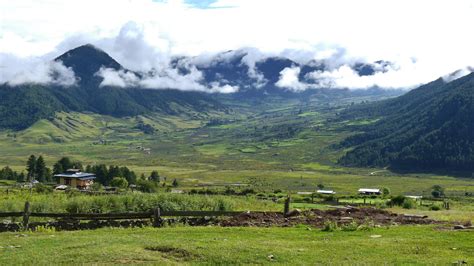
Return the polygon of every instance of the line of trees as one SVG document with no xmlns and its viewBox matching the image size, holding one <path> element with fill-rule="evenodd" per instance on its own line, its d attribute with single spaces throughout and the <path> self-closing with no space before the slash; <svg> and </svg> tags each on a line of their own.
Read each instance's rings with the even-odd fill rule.
<svg viewBox="0 0 474 266">
<path fill-rule="evenodd" d="M 18 173 L 7 166 L 0 170 L 0 179 L 9 180 L 15 180 L 18 182 L 31 182 L 35 180 L 43 183 L 56 181 L 54 175 L 66 172 L 69 169 L 78 169 L 82 171 L 95 174 L 97 178 L 94 182 L 105 186 L 126 187 L 133 184 L 143 188 L 150 192 L 156 191 L 159 186 L 166 187 L 166 178 L 159 175 L 158 171 L 154 170 L 148 176 L 141 174 L 138 178 L 137 174 L 126 166 L 120 166 L 114 165 L 106 166 L 105 164 L 89 165 L 84 166 L 80 161 L 74 161 L 67 157 L 63 157 L 54 164 L 52 170 L 46 166 L 44 159 L 41 155 L 37 157 L 34 155 L 30 155 L 26 164 L 26 175 L 24 172 Z M 174 187 L 178 187 L 178 182 L 175 178 L 170 184 Z"/>
</svg>

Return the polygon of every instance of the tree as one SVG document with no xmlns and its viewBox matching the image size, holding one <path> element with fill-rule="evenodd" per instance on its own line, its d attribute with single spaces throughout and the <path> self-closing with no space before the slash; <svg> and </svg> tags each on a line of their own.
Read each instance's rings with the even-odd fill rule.
<svg viewBox="0 0 474 266">
<path fill-rule="evenodd" d="M 28 160 L 27 163 L 26 167 L 27 173 L 27 180 L 30 182 L 34 180 L 35 180 L 36 176 L 35 177 L 36 167 L 36 157 L 33 155 L 31 155 Z"/>
<path fill-rule="evenodd" d="M 53 174 L 60 174 L 64 172 L 64 170 L 63 166 L 60 162 L 56 162 L 53 166 Z"/>
<path fill-rule="evenodd" d="M 35 173 L 36 179 L 40 182 L 45 182 L 47 178 L 46 173 L 47 175 L 46 165 L 44 160 L 42 156 L 41 155 L 37 158 L 35 166 Z"/>
<path fill-rule="evenodd" d="M 150 176 L 149 179 L 149 180 L 157 182 L 160 182 L 160 178 L 159 173 L 155 170 L 153 171 L 152 171 Z"/>
<path fill-rule="evenodd" d="M 174 179 L 172 183 L 173 188 L 174 187 L 177 187 L 179 185 L 177 179 Z"/>
<path fill-rule="evenodd" d="M 444 192 L 444 188 L 443 188 L 439 185 L 435 185 L 432 187 L 432 191 L 431 193 L 433 197 L 438 198 L 443 197 L 445 195 Z"/>
<path fill-rule="evenodd" d="M 61 173 L 67 170 L 68 169 L 73 168 L 73 164 L 69 157 L 63 157 L 56 163 L 59 163 L 61 166 L 61 172 L 58 173 Z"/>
<path fill-rule="evenodd" d="M 123 176 L 121 172 L 119 167 L 117 166 L 111 165 L 109 166 L 108 175 L 108 179 L 109 183 L 114 177 L 121 177 Z"/>
<path fill-rule="evenodd" d="M 17 177 L 17 182 L 25 182 L 26 177 L 24 173 L 25 172 L 21 172 Z"/>
<path fill-rule="evenodd" d="M 128 183 L 126 179 L 122 177 L 115 177 L 111 180 L 110 184 L 111 186 L 121 188 L 126 188 L 128 187 Z"/>
<path fill-rule="evenodd" d="M 323 190 L 325 186 L 323 186 L 325 185 L 321 183 L 317 185 L 318 189 L 322 190 L 322 188 Z"/>
<path fill-rule="evenodd" d="M 127 168 L 129 167 L 124 166 L 122 167 L 120 167 L 120 171 L 123 177 L 127 180 L 129 184 L 135 184 L 137 178 L 135 172 Z"/>
<path fill-rule="evenodd" d="M 385 197 L 389 195 L 390 193 L 390 189 L 386 187 L 385 187 L 383 188 L 382 189 L 382 193 L 384 197 L 385 195 Z"/>
<path fill-rule="evenodd" d="M 92 172 L 96 175 L 97 179 L 97 183 L 98 182 L 104 185 L 108 185 L 110 180 L 108 178 L 108 171 L 107 167 L 103 164 L 101 164 L 92 167 Z"/>
<path fill-rule="evenodd" d="M 15 180 L 17 176 L 17 173 L 12 170 L 9 166 L 7 166 L 0 170 L 0 179 L 9 180 Z"/>
</svg>

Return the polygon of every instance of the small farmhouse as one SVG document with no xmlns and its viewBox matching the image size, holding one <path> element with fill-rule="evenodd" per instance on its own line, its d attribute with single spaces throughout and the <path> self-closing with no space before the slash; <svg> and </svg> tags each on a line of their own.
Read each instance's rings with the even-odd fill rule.
<svg viewBox="0 0 474 266">
<path fill-rule="evenodd" d="M 58 183 L 61 185 L 65 185 L 80 189 L 87 189 L 93 184 L 93 180 L 96 178 L 95 174 L 89 173 L 85 173 L 78 169 L 68 169 L 65 173 L 57 174 L 54 176 L 58 179 Z"/>
<path fill-rule="evenodd" d="M 336 192 L 332 190 L 318 190 L 316 191 L 318 194 L 331 195 L 336 194 Z"/>
<path fill-rule="evenodd" d="M 381 194 L 381 190 L 379 189 L 363 188 L 361 188 L 358 190 L 359 194 L 364 195 L 379 195 Z"/>
</svg>

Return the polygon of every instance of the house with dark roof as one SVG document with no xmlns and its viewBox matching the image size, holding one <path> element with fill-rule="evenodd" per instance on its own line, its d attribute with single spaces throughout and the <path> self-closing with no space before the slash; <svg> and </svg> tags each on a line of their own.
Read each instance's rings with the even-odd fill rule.
<svg viewBox="0 0 474 266">
<path fill-rule="evenodd" d="M 78 169 L 69 169 L 64 173 L 54 175 L 58 180 L 58 184 L 61 185 L 65 185 L 76 188 L 81 189 L 87 189 L 93 184 L 93 180 L 96 178 L 95 174 L 91 173 L 85 173 Z"/>
</svg>

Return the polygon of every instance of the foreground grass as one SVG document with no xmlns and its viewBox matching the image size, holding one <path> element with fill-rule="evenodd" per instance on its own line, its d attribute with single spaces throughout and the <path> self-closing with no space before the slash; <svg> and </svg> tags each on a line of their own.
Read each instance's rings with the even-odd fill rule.
<svg viewBox="0 0 474 266">
<path fill-rule="evenodd" d="M 323 232 L 317 229 L 308 230 L 304 227 L 292 228 L 241 228 L 193 227 L 126 229 L 103 229 L 88 231 L 50 232 L 21 234 L 17 233 L 0 233 L 0 265 L 21 264 L 80 263 L 136 263 L 140 262 L 157 263 L 237 264 L 259 264 L 273 262 L 284 264 L 342 263 L 347 264 L 361 263 L 380 264 L 449 264 L 460 261 L 465 261 L 469 264 L 474 262 L 473 232 L 448 231 L 438 230 L 431 226 L 402 226 L 389 228 L 378 228 L 371 231 L 337 232 Z"/>
</svg>

